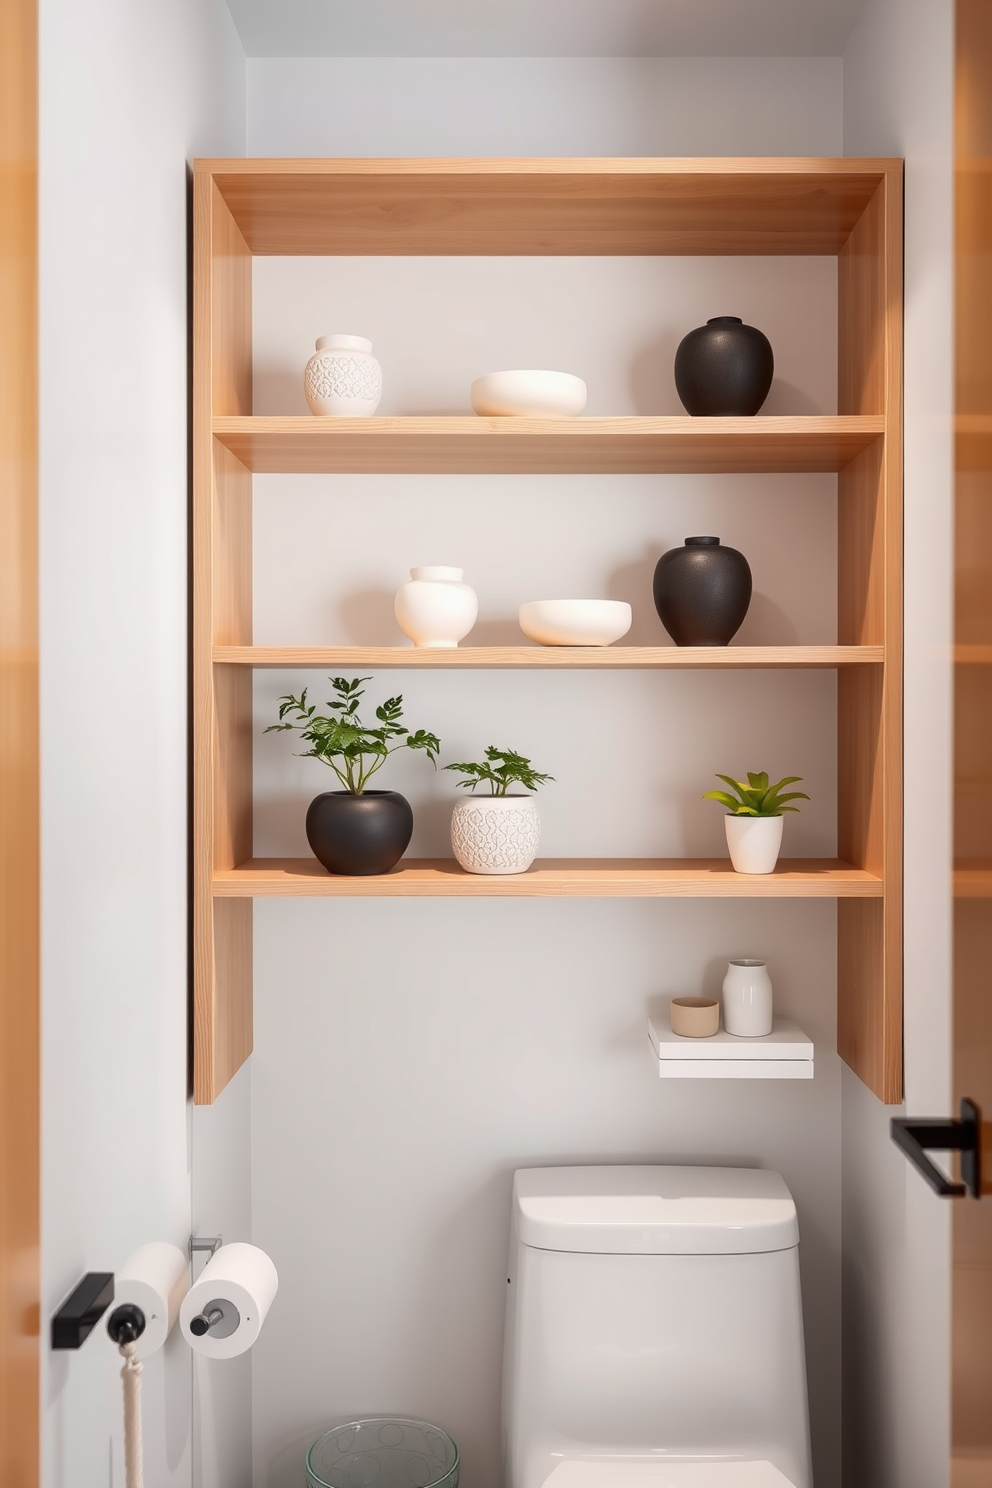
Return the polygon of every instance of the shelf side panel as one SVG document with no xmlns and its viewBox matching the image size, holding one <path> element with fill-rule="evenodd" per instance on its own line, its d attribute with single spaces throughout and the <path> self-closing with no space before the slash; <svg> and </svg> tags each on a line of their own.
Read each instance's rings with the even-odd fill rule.
<svg viewBox="0 0 992 1488">
<path fill-rule="evenodd" d="M 838 641 L 842 644 L 884 644 L 886 662 L 880 672 L 845 670 L 838 678 L 838 850 L 849 860 L 884 878 L 885 892 L 882 904 L 838 906 L 838 1049 L 844 1059 L 881 1100 L 894 1104 L 902 1099 L 902 655 L 902 170 L 889 166 L 880 185 L 839 256 L 839 413 L 885 416 L 885 437 L 841 470 L 838 481 Z"/>
<path fill-rule="evenodd" d="M 210 181 L 211 238 L 210 253 L 211 302 L 209 314 L 210 380 L 213 415 L 248 416 L 252 414 L 252 283 L 251 252 L 215 182 Z"/>
<path fill-rule="evenodd" d="M 251 1054 L 253 1042 L 252 900 L 226 900 L 214 902 L 212 919 L 213 961 L 203 985 L 203 993 L 194 1003 L 193 1093 L 195 1104 L 212 1104 Z"/>
<path fill-rule="evenodd" d="M 251 913 L 239 905 L 237 913 L 216 912 L 211 891 L 214 870 L 242 859 L 251 849 L 250 684 L 225 669 L 216 677 L 212 649 L 217 643 L 251 644 L 251 475 L 213 436 L 214 414 L 249 415 L 251 411 L 251 259 L 247 245 L 210 176 L 199 171 L 194 180 L 193 605 L 193 1087 L 197 1102 L 212 1102 L 237 1069 L 251 1048 Z"/>
</svg>

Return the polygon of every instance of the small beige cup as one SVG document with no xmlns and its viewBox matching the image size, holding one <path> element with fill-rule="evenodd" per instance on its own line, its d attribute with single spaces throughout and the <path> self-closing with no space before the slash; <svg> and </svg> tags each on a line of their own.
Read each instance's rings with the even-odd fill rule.
<svg viewBox="0 0 992 1488">
<path fill-rule="evenodd" d="M 720 1008 L 719 1000 L 700 997 L 681 997 L 672 1000 L 670 1013 L 672 1032 L 679 1036 L 695 1038 L 713 1037 L 719 1030 Z"/>
</svg>

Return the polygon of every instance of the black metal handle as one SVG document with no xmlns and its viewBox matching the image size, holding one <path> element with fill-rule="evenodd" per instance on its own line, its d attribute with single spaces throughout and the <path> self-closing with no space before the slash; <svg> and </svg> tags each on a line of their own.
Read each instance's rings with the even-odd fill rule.
<svg viewBox="0 0 992 1488">
<path fill-rule="evenodd" d="M 79 1349 L 114 1299 L 114 1273 L 87 1273 L 53 1316 L 51 1324 L 51 1345 L 54 1350 Z"/>
<path fill-rule="evenodd" d="M 937 1194 L 946 1197 L 981 1196 L 981 1112 L 974 1102 L 966 1098 L 961 1101 L 960 1119 L 938 1118 L 925 1119 L 891 1118 L 891 1137 Z M 927 1150 L 960 1152 L 961 1183 L 950 1180 L 926 1155 Z"/>
</svg>

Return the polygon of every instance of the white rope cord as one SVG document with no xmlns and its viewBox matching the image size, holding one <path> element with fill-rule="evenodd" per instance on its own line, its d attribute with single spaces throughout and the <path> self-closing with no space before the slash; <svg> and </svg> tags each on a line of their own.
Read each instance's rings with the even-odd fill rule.
<svg viewBox="0 0 992 1488">
<path fill-rule="evenodd" d="M 119 1351 L 124 1359 L 121 1375 L 123 1386 L 125 1474 L 126 1488 L 143 1488 L 143 1457 L 141 1411 L 141 1383 L 142 1363 L 134 1357 L 138 1342 L 133 1341 L 119 1344 Z"/>
</svg>

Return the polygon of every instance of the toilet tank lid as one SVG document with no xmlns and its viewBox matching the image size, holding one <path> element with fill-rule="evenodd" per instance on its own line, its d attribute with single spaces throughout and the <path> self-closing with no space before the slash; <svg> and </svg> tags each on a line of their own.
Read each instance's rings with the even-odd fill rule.
<svg viewBox="0 0 992 1488">
<path fill-rule="evenodd" d="M 800 1234 L 794 1201 L 782 1177 L 773 1171 L 740 1168 L 655 1166 L 646 1165 L 521 1169 L 514 1174 L 513 1205 L 516 1234 L 524 1245 L 547 1250 L 612 1254 L 737 1254 L 775 1251 L 797 1246 Z"/>
</svg>

